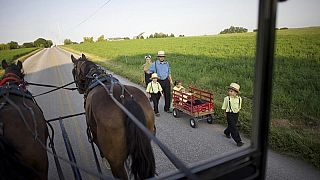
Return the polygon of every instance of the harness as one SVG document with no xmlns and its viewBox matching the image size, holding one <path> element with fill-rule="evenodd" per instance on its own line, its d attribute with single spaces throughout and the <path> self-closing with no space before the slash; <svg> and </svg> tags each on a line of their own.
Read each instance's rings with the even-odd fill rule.
<svg viewBox="0 0 320 180">
<path fill-rule="evenodd" d="M 231 107 L 230 95 L 229 97 L 228 95 L 229 103 L 229 109 L 230 109 L 232 113 L 234 113 Z M 239 108 L 240 106 L 240 96 L 239 98 Z"/>
</svg>

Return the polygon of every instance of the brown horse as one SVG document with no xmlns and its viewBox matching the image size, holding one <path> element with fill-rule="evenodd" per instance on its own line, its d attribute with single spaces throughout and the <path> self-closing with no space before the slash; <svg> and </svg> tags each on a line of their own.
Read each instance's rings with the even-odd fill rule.
<svg viewBox="0 0 320 180">
<path fill-rule="evenodd" d="M 85 106 L 86 118 L 88 126 L 91 130 L 93 136 L 93 140 L 98 147 L 100 151 L 101 156 L 106 158 L 110 164 L 112 173 L 116 178 L 127 179 L 129 178 L 125 167 L 125 163 L 128 157 L 132 160 L 129 170 L 135 179 L 144 179 L 154 177 L 155 171 L 155 161 L 150 139 L 137 127 L 127 115 L 123 113 L 121 109 L 114 103 L 104 88 L 96 82 L 94 76 L 100 77 L 99 79 L 104 80 L 104 84 L 113 92 L 113 96 L 120 102 L 141 122 L 152 132 L 155 132 L 154 119 L 154 112 L 145 94 L 137 88 L 132 86 L 122 85 L 114 78 L 108 75 L 95 64 L 88 60 L 83 54 L 78 60 L 71 54 L 71 58 L 74 65 L 73 74 L 79 93 L 85 95 Z"/>
<path fill-rule="evenodd" d="M 22 68 L 22 64 L 19 60 L 16 66 L 15 64 L 8 65 L 4 59 L 2 62 L 2 66 L 5 70 L 5 74 L 0 83 L 0 132 L 1 139 L 13 146 L 16 149 L 18 158 L 22 164 L 29 168 L 34 170 L 35 176 L 31 179 L 47 179 L 48 169 L 48 160 L 47 153 L 43 146 L 46 146 L 48 135 L 48 131 L 42 111 L 35 102 L 30 92 L 26 90 L 24 79 L 24 74 Z M 11 178 L 10 177 L 9 171 L 1 171 L 0 177 L 7 177 L 10 179 L 14 179 L 17 174 Z M 3 166 L 12 162 L 3 163 L 2 158 L 1 160 L 2 167 Z M 6 148 L 2 147 L 2 150 L 7 151 L 13 148 Z M 9 154 L 14 154 L 14 152 L 6 152 Z M 4 168 L 10 168 L 9 166 Z"/>
</svg>

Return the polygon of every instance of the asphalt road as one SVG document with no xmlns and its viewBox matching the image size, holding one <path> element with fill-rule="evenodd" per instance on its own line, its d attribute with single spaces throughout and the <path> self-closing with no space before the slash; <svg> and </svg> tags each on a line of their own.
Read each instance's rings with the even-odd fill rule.
<svg viewBox="0 0 320 180">
<path fill-rule="evenodd" d="M 224 127 L 218 124 L 209 124 L 205 121 L 200 121 L 197 128 L 191 128 L 189 124 L 189 118 L 186 114 L 177 119 L 170 114 L 162 111 L 164 102 L 161 98 L 159 107 L 161 116 L 156 118 L 157 136 L 181 161 L 188 165 L 220 156 L 239 149 L 231 139 L 226 139 L 223 134 Z M 26 75 L 26 80 L 30 82 L 39 83 L 51 84 L 59 86 L 73 81 L 72 72 L 72 65 L 69 53 L 57 48 L 45 49 L 26 60 L 23 64 Z M 267 175 L 267 179 L 320 179 L 320 172 L 310 165 L 300 161 L 273 153 L 269 151 Z M 74 91 L 59 90 L 46 95 L 35 98 L 43 111 L 46 119 L 83 112 L 83 96 Z M 90 144 L 87 139 L 85 117 L 79 115 L 78 117 L 70 118 L 63 121 L 69 137 L 78 164 L 84 168 L 98 174 Z M 156 172 L 161 175 L 175 171 L 175 167 L 172 164 L 159 148 L 153 144 L 156 161 Z M 58 122 L 53 122 L 52 124 L 55 130 L 54 142 L 58 155 L 67 159 L 66 149 L 63 140 L 60 127 Z M 48 154 L 50 163 L 49 168 L 49 180 L 59 179 L 52 154 Z M 71 167 L 67 163 L 61 162 L 64 175 L 66 179 L 74 179 Z M 29 86 L 29 90 L 35 95 L 46 91 L 51 88 Z M 115 76 L 124 84 L 128 84 L 136 86 L 144 90 L 144 88 L 116 75 Z M 81 171 L 82 179 L 99 179 L 82 171 Z M 103 166 L 103 174 L 111 177 L 111 172 Z M 250 140 L 243 138 L 245 144 L 242 148 L 247 148 L 250 144 Z"/>
</svg>

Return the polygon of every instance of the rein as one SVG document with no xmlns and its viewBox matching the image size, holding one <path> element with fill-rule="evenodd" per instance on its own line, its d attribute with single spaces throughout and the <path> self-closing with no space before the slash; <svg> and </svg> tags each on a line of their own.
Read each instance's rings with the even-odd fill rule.
<svg viewBox="0 0 320 180">
<path fill-rule="evenodd" d="M 118 101 L 113 95 L 113 90 L 114 84 L 112 80 L 111 82 L 111 86 L 110 91 L 105 84 L 98 79 L 97 75 L 93 75 L 93 76 L 100 85 L 104 88 L 107 93 L 111 98 L 116 105 L 132 120 L 139 129 L 145 133 L 148 137 L 149 138 L 156 143 L 159 147 L 173 164 L 176 168 L 183 172 L 189 179 L 197 179 L 194 174 L 192 174 L 188 168 L 168 149 L 165 145 L 150 132 L 141 122 Z M 133 98 L 132 94 L 131 97 L 132 98 Z"/>
</svg>

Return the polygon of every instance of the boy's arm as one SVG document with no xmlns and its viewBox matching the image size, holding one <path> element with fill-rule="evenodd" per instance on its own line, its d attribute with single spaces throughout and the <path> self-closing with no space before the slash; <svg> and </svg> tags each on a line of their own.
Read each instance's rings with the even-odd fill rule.
<svg viewBox="0 0 320 180">
<path fill-rule="evenodd" d="M 224 100 L 222 107 L 222 110 L 224 110 L 224 115 L 226 118 L 226 113 L 227 105 L 228 101 L 227 103 L 228 99 L 229 98 L 225 97 Z"/>
</svg>

